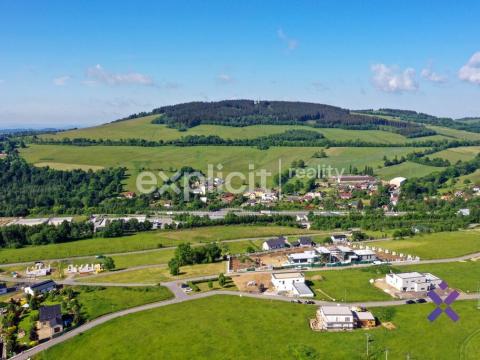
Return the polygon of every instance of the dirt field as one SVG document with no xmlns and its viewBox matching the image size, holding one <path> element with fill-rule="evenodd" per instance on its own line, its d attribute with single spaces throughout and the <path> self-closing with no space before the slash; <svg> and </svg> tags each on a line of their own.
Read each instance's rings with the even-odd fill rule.
<svg viewBox="0 0 480 360">
<path fill-rule="evenodd" d="M 14 218 L 0 218 L 0 226 L 4 226 L 11 222 L 12 221 L 16 219 Z"/>
<path fill-rule="evenodd" d="M 265 289 L 271 290 L 273 287 L 271 283 L 271 273 L 248 273 L 237 276 L 233 276 L 232 279 L 239 291 L 252 292 L 260 292 L 259 287 L 262 283 Z"/>
</svg>

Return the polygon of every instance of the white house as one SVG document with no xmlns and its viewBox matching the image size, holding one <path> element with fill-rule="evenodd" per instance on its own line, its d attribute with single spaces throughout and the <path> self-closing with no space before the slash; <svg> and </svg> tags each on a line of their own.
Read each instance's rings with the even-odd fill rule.
<svg viewBox="0 0 480 360">
<path fill-rule="evenodd" d="M 407 179 L 403 177 L 396 177 L 392 179 L 389 182 L 390 185 L 396 187 L 396 188 L 400 188 L 401 186 Z"/>
<path fill-rule="evenodd" d="M 396 274 L 392 273 L 386 275 L 386 283 L 391 286 L 400 291 L 412 291 L 414 292 L 427 291 L 432 289 L 439 285 L 442 281 L 442 280 L 435 276 L 429 273 L 410 272 L 408 273 L 400 273 Z"/>
<path fill-rule="evenodd" d="M 348 306 L 336 306 L 330 305 L 328 306 L 321 306 L 317 311 L 317 318 L 321 324 L 321 328 L 328 330 L 354 330 L 354 317 L 352 312 Z"/>
<path fill-rule="evenodd" d="M 320 258 L 319 254 L 315 251 L 305 251 L 301 253 L 294 253 L 287 255 L 287 264 L 290 265 L 294 265 L 299 264 L 297 265 L 306 264 L 312 264 L 318 262 L 319 262 Z"/>
<path fill-rule="evenodd" d="M 33 295 L 41 293 L 43 294 L 56 289 L 56 283 L 52 280 L 47 280 L 42 282 L 31 285 L 24 288 L 24 292 L 33 296 Z"/>
<path fill-rule="evenodd" d="M 288 243 L 286 238 L 282 236 L 279 237 L 270 239 L 262 243 L 262 250 L 266 251 L 284 248 L 288 246 Z"/>
<path fill-rule="evenodd" d="M 271 281 L 273 285 L 277 292 L 286 292 L 290 293 L 295 296 L 304 297 L 313 297 L 314 295 L 312 291 L 308 287 L 305 283 L 305 278 L 303 273 L 297 272 L 291 272 L 287 273 L 272 273 L 271 277 Z"/>
<path fill-rule="evenodd" d="M 365 249 L 361 249 L 357 250 L 353 250 L 354 253 L 357 258 L 358 261 L 374 261 L 377 259 L 376 254 L 374 251 Z"/>
<path fill-rule="evenodd" d="M 48 266 L 41 262 L 36 262 L 34 266 L 30 268 L 31 267 L 27 267 L 26 271 L 26 275 L 29 276 L 46 276 L 50 274 L 51 272 L 51 268 L 49 264 Z"/>
<path fill-rule="evenodd" d="M 331 236 L 332 243 L 335 244 L 347 242 L 347 236 L 344 234 L 335 234 Z"/>
</svg>

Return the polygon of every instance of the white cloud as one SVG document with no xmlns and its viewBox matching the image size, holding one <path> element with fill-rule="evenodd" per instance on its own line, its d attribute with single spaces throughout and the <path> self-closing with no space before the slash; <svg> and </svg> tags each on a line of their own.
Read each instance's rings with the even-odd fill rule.
<svg viewBox="0 0 480 360">
<path fill-rule="evenodd" d="M 217 76 L 217 81 L 224 84 L 228 84 L 234 82 L 235 79 L 232 76 L 225 73 L 222 73 Z"/>
<path fill-rule="evenodd" d="M 385 92 L 398 93 L 415 91 L 419 88 L 416 79 L 416 71 L 412 68 L 407 68 L 403 71 L 395 67 L 390 67 L 384 64 L 375 64 L 370 67 L 373 74 L 372 79 L 373 85 L 378 89 Z"/>
<path fill-rule="evenodd" d="M 422 69 L 421 73 L 421 77 L 432 82 L 437 83 L 444 83 L 448 80 L 447 76 L 439 74 L 435 72 L 429 67 L 427 68 Z"/>
<path fill-rule="evenodd" d="M 111 73 L 105 70 L 101 65 L 98 64 L 94 66 L 87 69 L 86 74 L 88 80 L 83 83 L 90 85 L 97 83 L 101 83 L 111 85 L 113 86 L 118 85 L 129 85 L 133 84 L 150 86 L 155 84 L 152 78 L 146 75 L 139 73 L 134 72 L 126 73 Z"/>
<path fill-rule="evenodd" d="M 291 38 L 284 33 L 283 29 L 279 28 L 277 31 L 277 35 L 280 40 L 286 44 L 288 50 L 292 51 L 296 49 L 298 46 L 298 41 L 295 39 Z"/>
<path fill-rule="evenodd" d="M 466 64 L 459 69 L 458 75 L 460 79 L 469 82 L 480 85 L 480 51 L 472 55 L 472 56 Z"/>
<path fill-rule="evenodd" d="M 57 77 L 53 79 L 53 83 L 58 86 L 62 86 L 66 85 L 66 84 L 71 78 L 70 76 L 67 75 L 63 76 Z"/>
</svg>

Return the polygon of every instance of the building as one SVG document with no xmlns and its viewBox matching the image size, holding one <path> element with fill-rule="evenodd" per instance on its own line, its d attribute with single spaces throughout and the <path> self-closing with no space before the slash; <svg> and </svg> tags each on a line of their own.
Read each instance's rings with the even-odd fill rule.
<svg viewBox="0 0 480 360">
<path fill-rule="evenodd" d="M 375 252 L 371 250 L 361 249 L 359 250 L 353 250 L 354 254 L 357 258 L 356 260 L 358 261 L 362 261 L 366 262 L 370 261 L 371 262 L 375 261 L 377 259 L 376 254 Z"/>
<path fill-rule="evenodd" d="M 389 185 L 393 186 L 397 188 L 400 188 L 401 186 L 407 179 L 403 177 L 395 177 L 389 181 Z"/>
<path fill-rule="evenodd" d="M 315 250 L 319 255 L 321 261 L 324 262 L 330 263 L 331 261 L 331 252 L 328 248 L 321 246 L 319 246 L 315 248 Z"/>
<path fill-rule="evenodd" d="M 277 292 L 286 292 L 291 294 L 295 296 L 304 297 L 313 297 L 314 295 L 312 291 L 308 287 L 305 283 L 305 278 L 303 273 L 297 272 L 291 272 L 287 273 L 272 273 L 271 277 L 271 281 L 273 285 Z"/>
<path fill-rule="evenodd" d="M 0 283 L 0 295 L 5 294 L 8 292 L 8 289 L 5 283 Z"/>
<path fill-rule="evenodd" d="M 279 237 L 270 239 L 264 242 L 263 241 L 262 248 L 265 252 L 266 251 L 284 248 L 288 246 L 288 243 L 286 238 L 282 236 Z"/>
<path fill-rule="evenodd" d="M 387 274 L 385 279 L 387 284 L 391 286 L 400 291 L 406 292 L 407 291 L 419 292 L 422 291 L 428 291 L 438 286 L 442 281 L 442 280 L 435 276 L 429 273 L 410 272 L 408 273 L 400 273 L 396 274 L 392 273 Z"/>
<path fill-rule="evenodd" d="M 287 258 L 287 265 L 300 265 L 304 264 L 305 265 L 312 264 L 316 263 L 320 261 L 320 258 L 319 254 L 315 251 L 305 251 L 301 253 L 293 253 L 288 255 Z"/>
<path fill-rule="evenodd" d="M 376 326 L 376 320 L 372 313 L 368 311 L 355 311 L 353 313 L 354 315 L 354 319 L 356 323 L 356 326 L 360 328 L 371 328 Z"/>
<path fill-rule="evenodd" d="M 352 259 L 356 260 L 356 257 L 353 250 L 350 248 L 346 246 L 340 246 L 340 245 L 336 247 L 336 251 L 333 252 L 333 255 L 340 261 L 344 262 L 348 262 L 352 260 Z"/>
<path fill-rule="evenodd" d="M 347 242 L 347 236 L 344 234 L 335 234 L 331 236 L 332 243 L 335 244 Z"/>
<path fill-rule="evenodd" d="M 37 323 L 37 333 L 39 341 L 52 338 L 55 335 L 60 334 L 63 330 L 63 326 L 61 309 L 61 305 L 57 305 L 45 306 L 40 307 L 39 312 L 39 319 Z"/>
<path fill-rule="evenodd" d="M 300 237 L 298 240 L 292 243 L 292 246 L 297 247 L 313 247 L 316 245 L 313 241 L 311 237 Z"/>
<path fill-rule="evenodd" d="M 361 183 L 373 183 L 376 181 L 374 177 L 365 175 L 340 175 L 342 176 L 337 176 L 332 178 L 339 184 L 344 183 L 350 184 Z"/>
<path fill-rule="evenodd" d="M 29 276 L 46 276 L 50 274 L 51 273 L 51 269 L 50 265 L 46 265 L 42 262 L 36 262 L 34 266 L 30 268 L 31 267 L 27 267 L 26 271 L 26 275 Z"/>
<path fill-rule="evenodd" d="M 24 288 L 24 292 L 33 296 L 36 294 L 43 294 L 56 289 L 56 283 L 52 280 L 48 280 L 35 284 L 34 284 Z"/>
<path fill-rule="evenodd" d="M 465 216 L 469 216 L 470 214 L 470 209 L 466 208 L 462 208 L 464 209 L 459 209 L 457 213 L 459 215 Z"/>
<path fill-rule="evenodd" d="M 353 330 L 355 325 L 353 313 L 348 306 L 336 306 L 330 305 L 328 306 L 321 306 L 317 311 L 317 319 L 323 329 L 328 330 Z"/>
</svg>

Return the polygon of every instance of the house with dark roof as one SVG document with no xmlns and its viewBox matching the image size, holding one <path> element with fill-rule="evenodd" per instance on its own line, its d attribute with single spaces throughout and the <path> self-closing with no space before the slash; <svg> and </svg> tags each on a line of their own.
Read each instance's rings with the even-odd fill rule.
<svg viewBox="0 0 480 360">
<path fill-rule="evenodd" d="M 63 325 L 61 309 L 61 305 L 57 304 L 58 305 L 44 306 L 40 307 L 39 312 L 39 319 L 37 323 L 37 333 L 39 341 L 52 338 L 55 335 L 60 334 L 63 330 Z"/>
<path fill-rule="evenodd" d="M 303 236 L 305 237 L 300 237 L 298 240 L 292 243 L 292 246 L 297 247 L 313 247 L 316 245 L 313 241 L 311 237 L 309 237 Z"/>
<path fill-rule="evenodd" d="M 47 280 L 42 282 L 31 285 L 24 288 L 24 292 L 33 296 L 33 295 L 37 294 L 43 294 L 51 291 L 56 289 L 57 285 L 53 280 Z"/>
<path fill-rule="evenodd" d="M 265 251 L 279 249 L 288 247 L 289 245 L 286 238 L 282 236 L 281 236 L 277 238 L 273 238 L 266 241 L 262 243 L 262 249 Z"/>
<path fill-rule="evenodd" d="M 8 289 L 5 283 L 0 283 L 0 294 L 6 294 L 8 291 Z"/>
</svg>

